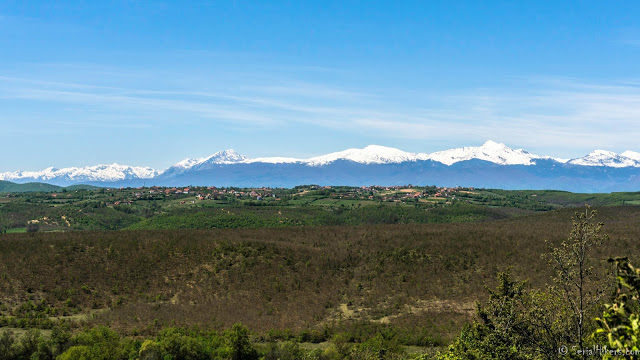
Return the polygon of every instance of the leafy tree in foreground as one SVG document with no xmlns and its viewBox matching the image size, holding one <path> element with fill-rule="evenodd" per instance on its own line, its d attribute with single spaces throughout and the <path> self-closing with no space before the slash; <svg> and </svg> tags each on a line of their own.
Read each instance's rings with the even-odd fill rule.
<svg viewBox="0 0 640 360">
<path fill-rule="evenodd" d="M 447 353 L 439 355 L 441 359 L 556 359 L 561 346 L 586 348 L 593 339 L 586 336 L 590 330 L 595 310 L 604 291 L 593 267 L 594 249 L 608 237 L 602 234 L 602 223 L 595 223 L 596 212 L 587 207 L 584 213 L 578 214 L 573 219 L 572 230 L 568 238 L 557 247 L 552 249 L 548 257 L 555 270 L 554 283 L 547 292 L 537 290 L 525 291 L 523 283 L 512 280 L 507 272 L 498 275 L 499 284 L 496 290 L 490 290 L 490 300 L 484 305 L 478 304 L 477 319 L 463 330 L 461 334 L 449 348 Z M 577 352 L 568 355 L 572 357 L 581 354 Z"/>
<path fill-rule="evenodd" d="M 535 350 L 533 330 L 527 317 L 524 300 L 526 294 L 524 290 L 525 283 L 513 281 L 507 271 L 498 275 L 499 286 L 494 290 L 489 290 L 490 296 L 489 301 L 483 305 L 478 303 L 476 315 L 478 319 L 464 329 L 461 334 L 449 348 L 447 352 L 438 356 L 439 360 L 462 359 L 533 359 Z"/>
<path fill-rule="evenodd" d="M 557 247 L 551 249 L 551 253 L 548 257 L 550 264 L 555 268 L 555 275 L 553 279 L 556 286 L 551 288 L 552 292 L 556 292 L 563 297 L 571 315 L 572 329 L 570 342 L 576 345 L 581 349 L 585 349 L 585 340 L 589 320 L 604 292 L 593 266 L 593 254 L 596 247 L 602 244 L 609 236 L 602 234 L 603 223 L 595 223 L 597 212 L 588 206 L 583 213 L 577 213 L 573 219 L 572 230 L 568 238 Z"/>
<path fill-rule="evenodd" d="M 595 337 L 606 336 L 609 348 L 615 350 L 620 350 L 622 354 L 620 357 L 628 359 L 638 358 L 638 354 L 634 356 L 626 351 L 640 351 L 640 269 L 636 268 L 630 264 L 627 258 L 619 258 L 610 260 L 616 263 L 617 279 L 617 288 L 614 294 L 611 304 L 606 304 L 602 317 L 596 319 L 598 327 L 594 333 Z M 604 358 L 614 358 L 615 354 L 607 354 Z"/>
</svg>

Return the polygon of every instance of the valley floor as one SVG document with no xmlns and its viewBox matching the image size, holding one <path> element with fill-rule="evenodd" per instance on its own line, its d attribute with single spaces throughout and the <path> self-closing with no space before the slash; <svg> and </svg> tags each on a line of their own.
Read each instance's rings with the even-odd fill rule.
<svg viewBox="0 0 640 360">
<path fill-rule="evenodd" d="M 513 277 L 526 280 L 529 287 L 542 289 L 550 282 L 551 270 L 541 256 L 549 250 L 545 240 L 557 243 L 567 236 L 575 208 L 477 222 L 340 226 L 304 226 L 246 229 L 91 231 L 0 234 L 0 327 L 50 329 L 63 326 L 76 332 L 101 325 L 106 326 L 125 338 L 151 338 L 170 327 L 224 331 L 239 322 L 247 326 L 255 344 L 296 340 L 304 348 L 322 348 L 326 342 L 367 343 L 381 334 L 413 352 L 439 349 L 451 342 L 474 316 L 475 302 L 488 298 L 485 286 L 495 287 L 496 274 L 510 267 Z M 640 236 L 640 207 L 632 206 L 600 207 L 600 218 L 610 238 L 599 250 L 599 266 L 605 267 L 607 257 L 624 255 L 636 260 L 640 259 L 640 248 L 634 245 Z"/>
</svg>

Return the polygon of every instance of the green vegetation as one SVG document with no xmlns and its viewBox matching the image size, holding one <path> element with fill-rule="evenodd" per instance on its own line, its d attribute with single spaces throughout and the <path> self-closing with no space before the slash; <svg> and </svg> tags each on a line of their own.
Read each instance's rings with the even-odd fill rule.
<svg viewBox="0 0 640 360">
<path fill-rule="evenodd" d="M 617 286 L 612 296 L 612 303 L 604 305 L 604 309 L 602 317 L 596 319 L 598 326 L 593 335 L 600 338 L 605 337 L 609 348 L 616 351 L 614 354 L 607 354 L 604 358 L 636 358 L 640 351 L 640 269 L 636 268 L 630 264 L 628 258 L 609 259 L 616 264 L 616 274 Z M 635 351 L 635 355 L 631 351 Z"/>
<path fill-rule="evenodd" d="M 638 350 L 640 271 L 631 265 L 628 258 L 617 258 L 617 290 L 600 318 L 595 318 L 595 308 L 578 308 L 607 284 L 587 281 L 596 274 L 606 274 L 607 267 L 597 254 L 625 251 L 638 260 L 638 248 L 628 247 L 639 232 L 640 209 L 629 207 L 602 208 L 602 219 L 609 219 L 606 237 L 590 208 L 576 215 L 572 225 L 566 221 L 567 211 L 482 223 L 419 225 L 382 225 L 374 227 L 319 227 L 321 235 L 298 228 L 248 230 L 89 232 L 11 235 L 3 239 L 1 275 L 3 279 L 2 326 L 31 329 L 17 337 L 11 330 L 0 333 L 0 352 L 5 359 L 423 359 L 555 359 L 565 349 L 569 358 L 586 358 L 575 349 L 601 349 L 604 343 L 611 350 L 595 355 L 606 358 L 636 358 L 627 352 Z M 520 253 L 520 263 L 506 259 L 505 247 L 523 249 L 521 244 L 530 244 L 533 254 L 548 247 L 545 241 L 530 241 L 541 236 L 553 245 L 548 257 L 556 270 L 546 268 L 545 259 Z M 486 270 L 496 275 L 497 283 L 486 301 L 477 303 L 474 317 L 469 312 L 467 295 L 480 300 L 486 291 L 477 283 L 488 282 Z M 168 252 L 174 277 L 153 285 L 154 274 L 169 274 L 161 255 Z M 82 286 L 74 285 L 89 280 L 76 275 L 97 273 L 92 266 L 115 270 Z M 57 276 L 48 276 L 47 258 L 76 263 L 60 267 Z M 112 301 L 106 308 L 80 320 L 73 315 L 91 312 L 103 295 Z M 465 258 L 463 249 L 479 254 L 472 263 L 450 263 L 454 258 Z M 346 235 L 353 240 L 346 249 L 334 249 L 336 241 Z M 556 234 L 557 227 L 573 228 L 566 240 Z M 318 314 L 304 313 L 319 298 Z M 234 321 L 244 315 L 254 331 Z M 164 291 L 172 292 L 150 299 L 149 294 Z M 509 262 L 513 265 L 507 273 L 498 270 Z M 433 322 L 434 318 L 445 317 L 449 322 Z M 410 271 L 422 274 L 422 284 Z M 513 280 L 529 274 L 527 282 Z M 132 236 L 123 242 L 116 235 Z M 24 266 L 16 271 L 11 266 L 19 263 Z M 424 283 L 440 285 L 428 290 Z M 51 329 L 48 335 L 34 329 Z M 208 248 L 207 254 L 199 257 L 198 252 Z M 265 312 L 251 312 L 264 305 Z M 45 255 L 41 246 L 53 250 Z M 479 237 L 493 227 L 495 232 Z M 318 260 L 313 254 L 319 252 L 324 256 Z M 275 237 L 286 230 L 289 236 Z M 444 257 L 449 251 L 459 256 Z M 451 297 L 450 290 L 462 292 Z M 268 270 L 282 272 L 277 277 Z M 541 271 L 542 277 L 529 276 Z M 305 303 L 295 307 L 296 299 Z M 458 313 L 459 321 L 450 323 Z M 84 263 L 94 258 L 94 265 Z"/>
<path fill-rule="evenodd" d="M 640 263 L 640 249 L 635 245 L 640 234 L 640 207 L 630 205 L 639 194 L 575 194 L 559 192 L 507 192 L 499 190 L 425 187 L 324 188 L 307 186 L 293 189 L 233 189 L 189 188 L 101 189 L 5 194 L 0 199 L 0 353 L 12 354 L 9 358 L 99 358 L 167 358 L 361 359 L 412 358 L 483 359 L 556 358 L 562 345 L 586 348 L 601 343 L 620 350 L 637 346 L 637 304 L 633 263 Z M 618 289 L 608 306 L 604 295 L 615 285 L 607 257 L 625 255 L 630 260 L 618 268 Z M 584 200 L 599 204 L 598 224 L 589 210 L 571 220 L 574 204 Z"/>
<path fill-rule="evenodd" d="M 488 221 L 588 204 L 595 206 L 614 206 L 640 204 L 640 193 L 578 194 L 556 191 L 513 191 L 478 189 L 401 186 L 391 187 L 336 187 L 302 186 L 291 189 L 274 189 L 268 188 L 250 189 L 202 187 L 179 188 L 136 188 L 109 189 L 78 186 L 66 188 L 39 188 L 40 184 L 32 186 L 30 192 L 9 192 L 0 196 L 0 232 L 19 232 L 23 229 L 34 231 L 184 229 L 252 228 L 303 226 L 398 224 Z M 26 188 L 34 184 L 22 184 Z"/>
<path fill-rule="evenodd" d="M 289 207 L 280 208 L 263 206 L 259 207 L 250 206 L 217 208 L 180 208 L 143 220 L 128 227 L 133 230 L 176 229 L 246 228 L 339 225 L 434 223 L 455 222 L 467 222 L 505 218 L 510 215 L 502 211 L 462 203 L 444 208 L 424 208 L 395 205 L 379 205 L 350 208 Z"/>
<path fill-rule="evenodd" d="M 13 192 L 50 192 L 57 191 L 62 188 L 54 185 L 42 183 L 34 183 L 18 184 L 7 181 L 0 180 L 0 192 L 10 193 Z"/>
<path fill-rule="evenodd" d="M 61 187 L 59 186 L 36 182 L 20 184 L 15 183 L 7 181 L 0 180 L 0 193 L 17 193 L 40 192 L 51 192 L 67 190 L 67 191 L 76 190 L 83 190 L 98 189 L 98 187 L 87 185 L 75 185 L 67 187 Z"/>
<path fill-rule="evenodd" d="M 640 271 L 630 264 L 627 257 L 614 260 L 617 266 L 617 288 L 612 297 L 613 304 L 603 304 L 599 297 L 608 287 L 606 281 L 592 281 L 604 273 L 590 265 L 600 259 L 596 250 L 610 239 L 601 233 L 604 224 L 595 222 L 596 213 L 587 207 L 586 211 L 575 216 L 570 237 L 551 250 L 549 257 L 555 271 L 552 284 L 546 293 L 538 290 L 526 291 L 524 282 L 513 281 L 508 273 L 498 274 L 499 285 L 495 291 L 490 290 L 489 302 L 477 305 L 477 316 L 471 325 L 467 326 L 445 352 L 438 354 L 438 359 L 552 359 L 561 356 L 575 358 L 636 359 L 640 354 L 640 304 Z M 602 317 L 594 317 L 602 306 L 604 310 Z"/>
<path fill-rule="evenodd" d="M 499 284 L 496 290 L 489 290 L 490 297 L 486 304 L 478 304 L 476 314 L 477 319 L 463 330 L 461 334 L 449 348 L 447 352 L 439 355 L 439 359 L 521 359 L 542 358 L 544 346 L 540 346 L 537 342 L 541 340 L 527 316 L 528 306 L 524 282 L 517 283 L 511 279 L 509 273 L 500 273 L 498 276 Z"/>
</svg>

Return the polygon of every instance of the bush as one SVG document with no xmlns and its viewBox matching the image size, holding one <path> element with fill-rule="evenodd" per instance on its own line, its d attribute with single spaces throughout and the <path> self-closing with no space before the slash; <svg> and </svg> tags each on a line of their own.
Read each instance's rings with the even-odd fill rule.
<svg viewBox="0 0 640 360">
<path fill-rule="evenodd" d="M 203 343 L 194 337 L 184 334 L 184 332 L 178 329 L 168 329 L 158 336 L 157 348 L 164 358 L 175 359 L 196 360 L 208 357 Z M 145 351 L 147 356 L 151 355 L 155 349 L 152 343 L 147 343 L 147 351 Z"/>
<path fill-rule="evenodd" d="M 531 359 L 535 351 L 534 336 L 523 306 L 524 292 L 525 283 L 513 281 L 508 273 L 499 273 L 498 278 L 499 284 L 496 290 L 489 290 L 490 294 L 489 301 L 483 305 L 478 303 L 476 314 L 478 319 L 463 330 L 461 334 L 449 348 L 447 352 L 439 355 L 438 359 Z"/>
<path fill-rule="evenodd" d="M 10 360 L 16 358 L 16 353 L 15 340 L 11 331 L 5 331 L 0 334 L 0 360 Z"/>
<path fill-rule="evenodd" d="M 225 333 L 231 353 L 231 360 L 250 360 L 257 359 L 258 357 L 257 351 L 253 348 L 249 339 L 249 329 L 240 323 L 235 323 L 232 328 Z"/>
<path fill-rule="evenodd" d="M 617 275 L 617 289 L 612 297 L 612 303 L 604 305 L 603 317 L 596 319 L 598 327 L 594 333 L 594 337 L 601 338 L 605 338 L 610 349 L 619 350 L 624 353 L 630 350 L 640 351 L 640 269 L 636 268 L 630 264 L 627 257 L 609 260 L 616 263 Z"/>
<path fill-rule="evenodd" d="M 83 332 L 77 335 L 72 341 L 73 345 L 59 357 L 60 360 L 83 359 L 107 360 L 114 359 L 125 359 L 128 357 L 120 340 L 120 336 L 112 330 L 103 326 L 101 326 Z"/>
<path fill-rule="evenodd" d="M 263 357 L 264 360 L 293 360 L 302 359 L 303 353 L 296 342 L 291 341 L 287 341 L 280 344 L 274 343 L 270 343 L 267 353 Z"/>
</svg>

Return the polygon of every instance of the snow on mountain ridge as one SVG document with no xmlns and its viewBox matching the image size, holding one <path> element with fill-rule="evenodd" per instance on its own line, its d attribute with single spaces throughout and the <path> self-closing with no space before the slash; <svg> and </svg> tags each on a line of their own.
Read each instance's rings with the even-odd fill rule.
<svg viewBox="0 0 640 360">
<path fill-rule="evenodd" d="M 636 161 L 640 162 L 640 153 L 632 151 L 627 150 L 620 154 L 620 156 L 622 156 Z"/>
<path fill-rule="evenodd" d="M 60 169 L 50 167 L 40 171 L 20 171 L 0 173 L 0 180 L 16 180 L 45 181 L 64 179 L 75 182 L 105 182 L 135 179 L 151 179 L 161 174 L 175 176 L 191 170 L 196 171 L 210 169 L 212 165 L 263 163 L 274 164 L 298 164 L 310 166 L 322 166 L 341 160 L 351 161 L 363 164 L 386 164 L 432 160 L 448 165 L 452 165 L 458 162 L 476 159 L 487 161 L 501 165 L 535 165 L 538 159 L 550 159 L 558 162 L 582 166 L 631 167 L 640 167 L 640 152 L 626 151 L 620 154 L 603 150 L 595 150 L 583 157 L 567 160 L 531 154 L 521 149 L 513 149 L 503 144 L 492 141 L 488 141 L 477 147 L 465 147 L 435 152 L 430 154 L 406 152 L 395 148 L 376 145 L 370 145 L 360 149 L 354 148 L 304 159 L 285 157 L 263 157 L 250 159 L 230 149 L 217 152 L 210 156 L 197 159 L 185 159 L 160 172 L 148 167 L 136 167 L 116 164 L 64 168 Z"/>
<path fill-rule="evenodd" d="M 172 166 L 183 169 L 188 169 L 193 167 L 199 165 L 206 163 L 221 164 L 227 164 L 245 161 L 248 159 L 244 156 L 239 154 L 232 149 L 227 150 L 219 151 L 210 156 L 197 159 L 186 158 Z"/>
<path fill-rule="evenodd" d="M 173 167 L 184 169 L 188 169 L 206 160 L 208 158 L 204 158 L 196 159 L 187 158 L 173 165 Z"/>
<path fill-rule="evenodd" d="M 492 141 L 488 141 L 479 147 L 465 147 L 435 152 L 429 155 L 429 159 L 449 165 L 462 161 L 474 159 L 478 159 L 487 161 L 502 165 L 532 165 L 536 163 L 532 160 L 543 158 L 540 156 L 531 154 L 521 149 L 514 150 L 503 144 Z"/>
<path fill-rule="evenodd" d="M 220 151 L 207 158 L 203 162 L 209 163 L 222 164 L 227 164 L 241 162 L 247 160 L 247 157 L 239 154 L 232 149 L 227 149 L 229 150 Z"/>
<path fill-rule="evenodd" d="M 349 160 L 359 163 L 368 164 L 377 163 L 375 164 L 398 163 L 408 161 L 417 161 L 419 154 L 410 153 L 398 149 L 376 145 L 370 145 L 362 149 L 349 149 L 342 151 L 314 157 L 302 161 L 305 163 L 312 166 L 321 166 L 339 160 Z"/>
<path fill-rule="evenodd" d="M 149 167 L 136 167 L 114 163 L 113 164 L 82 167 L 74 167 L 59 169 L 51 167 L 45 169 L 41 171 L 21 171 L 0 173 L 0 180 L 14 180 L 26 178 L 45 181 L 57 178 L 65 178 L 70 180 L 87 181 L 116 181 L 136 178 L 141 179 L 150 179 L 158 175 L 157 171 Z"/>
<path fill-rule="evenodd" d="M 257 158 L 249 159 L 245 160 L 244 163 L 269 163 L 273 164 L 284 163 L 301 163 L 305 161 L 306 160 L 296 158 L 282 157 L 259 157 L 261 158 Z"/>
<path fill-rule="evenodd" d="M 360 149 L 354 148 L 305 159 L 282 157 L 265 157 L 250 159 L 245 157 L 241 160 L 219 163 L 299 163 L 311 166 L 322 166 L 338 160 L 346 160 L 364 164 L 382 164 L 397 163 L 424 160 L 433 160 L 449 165 L 462 161 L 474 159 L 480 159 L 503 165 L 533 165 L 535 159 L 552 159 L 554 158 L 540 156 L 531 154 L 521 149 L 515 150 L 510 148 L 503 144 L 492 141 L 487 141 L 480 147 L 466 147 L 435 152 L 431 154 L 407 152 L 394 148 L 377 145 L 370 145 Z M 178 166 L 183 163 L 193 162 L 190 167 L 195 166 L 203 162 L 204 158 L 197 161 L 189 159 L 184 160 L 173 166 Z M 558 161 L 564 162 L 560 159 L 554 159 Z"/>
<path fill-rule="evenodd" d="M 603 150 L 595 150 L 583 157 L 570 160 L 568 163 L 576 165 L 589 166 L 625 167 L 640 167 L 640 154 L 630 151 L 626 151 L 619 155 L 614 152 Z"/>
<path fill-rule="evenodd" d="M 232 150 L 227 150 L 218 152 L 207 158 L 195 159 L 186 159 L 173 166 L 183 170 L 196 167 L 206 162 L 217 164 L 252 163 L 266 163 L 273 164 L 296 163 L 312 166 L 323 166 L 339 160 L 345 160 L 363 164 L 384 164 L 408 162 L 423 160 L 432 160 L 448 165 L 452 165 L 458 162 L 476 159 L 487 161 L 501 165 L 535 165 L 535 160 L 543 159 L 578 165 L 597 166 L 612 166 L 616 167 L 633 166 L 640 167 L 640 153 L 628 151 L 620 155 L 609 152 L 597 150 L 582 158 L 574 159 L 563 159 L 532 154 L 522 149 L 512 149 L 504 144 L 489 140 L 479 147 L 464 147 L 430 153 L 415 153 L 407 152 L 394 148 L 377 145 L 369 145 L 362 149 L 354 148 L 304 159 L 287 157 L 270 157 L 248 158 L 238 154 Z M 581 160 L 592 156 L 598 153 L 601 161 L 589 160 Z M 605 157 L 617 157 L 616 160 L 606 161 Z"/>
</svg>

